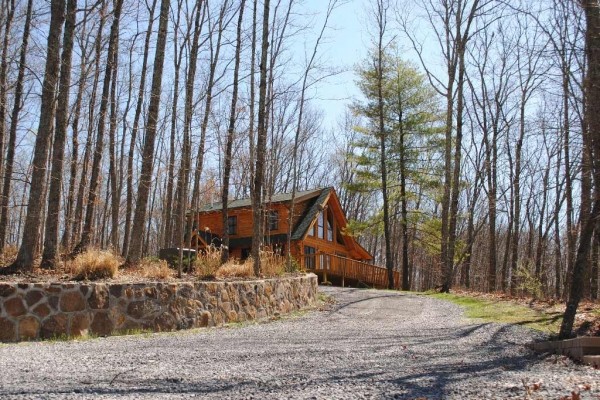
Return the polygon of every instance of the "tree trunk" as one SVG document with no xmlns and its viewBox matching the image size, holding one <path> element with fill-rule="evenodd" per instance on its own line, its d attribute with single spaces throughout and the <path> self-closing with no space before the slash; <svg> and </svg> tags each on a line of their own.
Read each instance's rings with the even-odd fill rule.
<svg viewBox="0 0 600 400">
<path fill-rule="evenodd" d="M 112 63 L 113 75 L 110 92 L 109 144 L 109 167 L 110 187 L 106 190 L 110 192 L 111 218 L 110 246 L 116 253 L 119 248 L 119 222 L 120 200 L 120 194 L 118 186 L 116 151 L 117 108 L 116 91 L 118 72 L 118 56 L 116 51 L 115 56 Z"/>
<path fill-rule="evenodd" d="M 95 124 L 96 99 L 100 75 L 100 65 L 102 50 L 102 36 L 105 22 L 106 2 L 103 0 L 101 5 L 100 14 L 100 19 L 94 45 L 95 51 L 94 76 L 91 94 L 88 106 L 88 125 L 80 178 L 79 185 L 77 192 L 77 198 L 73 221 L 73 229 L 71 241 L 74 243 L 79 241 L 83 217 L 85 197 L 87 189 L 90 163 L 90 158 L 92 153 L 93 135 L 94 131 L 90 128 Z"/>
<path fill-rule="evenodd" d="M 113 15 L 113 20 L 110 32 L 106 66 L 101 100 L 99 112 L 99 116 L 95 148 L 92 166 L 92 173 L 90 182 L 85 219 L 80 241 L 73 251 L 74 254 L 80 253 L 86 250 L 91 243 L 97 199 L 99 193 L 100 173 L 101 164 L 104 147 L 104 141 L 105 123 L 108 107 L 112 75 L 114 68 L 115 55 L 118 47 L 119 26 L 123 0 L 115 0 Z"/>
<path fill-rule="evenodd" d="M 262 194 L 264 181 L 265 159 L 267 128 L 265 118 L 266 120 L 267 74 L 267 60 L 269 44 L 269 24 L 270 0 L 264 0 L 262 28 L 262 37 L 260 67 L 259 98 L 256 155 L 254 174 L 253 192 L 252 202 L 253 218 L 252 255 L 254 263 L 253 268 L 255 276 L 259 276 L 261 271 L 260 258 L 261 237 L 262 229 L 262 204 L 263 198 Z"/>
<path fill-rule="evenodd" d="M 45 230 L 44 248 L 40 267 L 46 269 L 55 269 L 60 261 L 58 248 L 59 236 L 60 209 L 63 179 L 64 151 L 68 124 L 69 102 L 74 34 L 76 23 L 77 0 L 68 0 L 67 3 L 60 76 L 57 104 L 55 134 L 52 155 L 52 166 L 48 199 L 48 206 Z"/>
<path fill-rule="evenodd" d="M 162 242 L 164 247 L 168 247 L 173 243 L 181 248 L 181 244 L 176 242 L 173 235 L 172 230 L 174 226 L 179 227 L 179 223 L 180 219 L 177 211 L 174 212 L 173 207 L 177 210 L 182 200 L 180 195 L 174 199 L 174 175 L 176 152 L 177 120 L 179 119 L 178 112 L 180 73 L 180 68 L 184 50 L 184 45 L 189 39 L 191 27 L 188 27 L 187 35 L 184 40 L 184 44 L 179 45 L 178 33 L 179 31 L 181 10 L 179 8 L 173 29 L 174 55 L 174 86 L 172 100 L 172 105 L 169 150 L 169 158 L 167 176 L 166 199 L 164 211 L 164 233 Z M 186 151 L 186 139 L 184 134 L 181 161 L 183 164 Z M 194 9 L 198 14 L 201 7 L 201 2 L 197 1 Z M 190 52 L 190 64 L 194 62 L 194 58 Z M 180 172 L 178 178 L 181 181 L 182 176 Z M 183 112 L 188 112 L 187 107 Z M 175 206 L 173 205 L 175 199 Z"/>
<path fill-rule="evenodd" d="M 131 219 L 133 211 L 133 176 L 135 147 L 144 98 L 146 77 L 149 52 L 150 42 L 154 20 L 154 14 L 157 0 L 152 0 L 145 40 L 143 57 L 141 70 L 140 85 L 138 91 L 138 101 L 136 107 L 128 154 L 127 175 L 127 190 L 124 234 L 122 256 L 126 257 L 129 251 L 129 244 L 131 236 Z"/>
<path fill-rule="evenodd" d="M 239 70 L 241 54 L 242 36 L 242 30 L 243 16 L 245 4 L 245 0 L 241 0 L 238 19 L 234 70 L 233 83 L 233 88 L 227 135 L 226 148 L 225 154 L 222 192 L 223 228 L 223 237 L 221 259 L 221 263 L 227 262 L 229 255 L 229 233 L 227 228 L 228 224 L 228 213 L 229 185 L 232 161 L 232 150 L 234 137 L 237 102 L 238 98 Z"/>
<path fill-rule="evenodd" d="M 133 232 L 129 252 L 127 256 L 127 264 L 133 264 L 139 261 L 142 254 L 143 234 L 150 188 L 152 181 L 152 175 L 155 143 L 159 110 L 165 53 L 167 31 L 168 27 L 168 17 L 170 5 L 170 0 L 161 0 L 161 6 L 159 20 L 159 25 L 154 62 L 154 66 L 148 113 L 148 119 L 142 156 L 142 164 L 137 195 L 137 199 L 133 223 Z"/>
<path fill-rule="evenodd" d="M 44 78 L 42 90 L 39 127 L 36 138 L 33 158 L 31 183 L 24 230 L 27 234 L 23 235 L 17 258 L 11 266 L 0 271 L 4 273 L 11 273 L 32 270 L 36 249 L 40 236 L 40 231 L 43 225 L 42 214 L 45 203 L 40 201 L 46 190 L 46 169 L 51 139 L 54 116 L 56 84 L 58 80 L 60 65 L 59 61 L 61 36 L 65 15 L 65 5 L 63 0 L 52 0 L 49 32 L 47 44 L 47 54 Z"/>
<path fill-rule="evenodd" d="M 206 97 L 204 114 L 200 129 L 200 141 L 198 148 L 194 178 L 192 196 L 192 208 L 197 208 L 200 195 L 200 180 L 204 166 L 204 159 L 206 136 L 211 111 L 213 96 L 213 92 L 216 74 L 220 53 L 223 34 L 223 26 L 226 8 L 229 0 L 225 0 L 222 5 L 219 17 L 216 47 L 211 46 L 211 58 L 208 82 L 206 92 Z M 191 239 L 191 231 L 190 236 Z"/>
<path fill-rule="evenodd" d="M 586 84 L 585 111 L 585 120 L 587 124 L 587 138 L 591 143 L 593 165 L 592 169 L 594 181 L 596 188 L 600 185 L 600 6 L 597 0 L 582 0 L 581 4 L 585 14 L 587 26 L 585 36 L 585 49 L 588 68 Z M 573 269 L 572 280 L 565 311 L 559 335 L 562 340 L 571 336 L 574 322 L 582 291 L 584 273 L 590 248 L 592 235 L 600 217 L 600 199 L 598 190 L 594 190 L 595 198 L 590 215 L 581 219 L 585 221 L 582 226 L 579 245 Z"/>
<path fill-rule="evenodd" d="M 184 231 L 186 210 L 188 205 L 190 172 L 191 166 L 191 136 L 193 111 L 194 91 L 194 84 L 197 68 L 197 61 L 199 49 L 199 40 L 202 27 L 202 7 L 199 1 L 197 7 L 194 24 L 194 32 L 185 87 L 186 93 L 184 111 L 184 121 L 183 144 L 177 189 L 176 194 L 177 199 L 176 208 L 174 215 L 177 222 L 173 230 L 173 234 L 170 239 L 173 244 L 180 248 L 180 260 L 178 274 L 181 275 L 183 264 Z"/>
<path fill-rule="evenodd" d="M 6 17 L 4 21 L 4 33 L 2 43 L 2 49 L 0 59 L 0 176 L 2 175 L 4 163 L 4 158 L 6 134 L 7 95 L 8 89 L 7 75 L 9 64 L 8 60 L 9 42 L 11 35 L 11 29 L 15 11 L 15 0 L 7 0 L 6 3 L 7 8 Z M 0 254 L 2 251 L 0 248 Z"/>
<path fill-rule="evenodd" d="M 78 165 L 79 139 L 78 140 L 79 128 L 79 123 L 82 105 L 84 88 L 87 78 L 89 70 L 88 63 L 87 45 L 88 41 L 86 41 L 86 45 L 82 53 L 82 62 L 80 68 L 80 76 L 78 84 L 78 89 L 75 102 L 72 121 L 72 145 L 70 165 L 70 174 L 65 214 L 64 229 L 61 241 L 61 246 L 64 252 L 69 252 L 71 243 L 71 235 L 73 227 L 73 215 L 75 199 L 75 194 Z M 87 13 L 84 17 L 82 30 L 85 31 L 87 19 Z"/>
<path fill-rule="evenodd" d="M 6 160 L 6 164 L 4 171 L 3 187 L 0 206 L 1 210 L 0 219 L 0 255 L 3 252 L 6 241 L 6 235 L 8 224 L 9 202 L 11 190 L 12 174 L 13 174 L 17 127 L 19 119 L 19 115 L 22 105 L 23 88 L 26 65 L 26 58 L 31 25 L 33 0 L 28 0 L 27 5 L 26 17 L 24 26 L 18 66 L 18 74 L 15 87 L 13 108 L 12 110 L 7 149 Z"/>
</svg>

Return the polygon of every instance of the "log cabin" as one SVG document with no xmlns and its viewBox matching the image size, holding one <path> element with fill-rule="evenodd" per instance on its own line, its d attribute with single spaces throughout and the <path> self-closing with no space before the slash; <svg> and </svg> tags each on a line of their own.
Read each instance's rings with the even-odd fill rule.
<svg viewBox="0 0 600 400">
<path fill-rule="evenodd" d="M 291 239 L 291 255 L 302 263 L 304 268 L 311 269 L 327 267 L 331 262 L 331 256 L 365 262 L 371 261 L 373 258 L 370 253 L 361 246 L 354 237 L 346 233 L 347 220 L 334 188 L 328 187 L 296 193 L 292 222 Z M 265 201 L 265 231 L 264 244 L 268 248 L 283 255 L 286 251 L 291 205 L 291 193 L 273 195 Z M 231 201 L 228 206 L 228 220 L 227 227 L 230 237 L 230 256 L 242 260 L 250 256 L 253 226 L 253 218 L 250 198 Z M 195 235 L 192 241 L 199 251 L 212 244 L 219 247 L 224 230 L 222 218 L 222 203 L 203 205 L 195 214 L 194 229 Z"/>
</svg>

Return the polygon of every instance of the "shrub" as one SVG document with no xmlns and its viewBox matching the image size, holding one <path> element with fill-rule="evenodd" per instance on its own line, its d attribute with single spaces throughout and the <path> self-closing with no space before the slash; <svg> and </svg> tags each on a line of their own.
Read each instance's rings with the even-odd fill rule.
<svg viewBox="0 0 600 400">
<path fill-rule="evenodd" d="M 162 280 L 170 278 L 172 275 L 172 270 L 170 269 L 166 260 L 161 260 L 155 257 L 147 257 L 140 261 L 138 265 L 138 270 L 140 275 L 145 278 L 154 279 L 160 279 Z"/>
<path fill-rule="evenodd" d="M 212 245 L 205 250 L 197 255 L 196 259 L 193 264 L 194 266 L 194 273 L 202 279 L 212 279 L 216 277 L 217 270 L 218 270 L 221 264 L 221 250 Z"/>
<path fill-rule="evenodd" d="M 108 251 L 92 249 L 78 255 L 73 262 L 73 267 L 74 279 L 79 280 L 95 280 L 108 278 L 112 278 L 116 275 L 118 268 L 122 263 L 122 259 L 118 256 Z"/>
<path fill-rule="evenodd" d="M 526 265 L 519 264 L 516 273 L 517 278 L 519 282 L 517 289 L 529 294 L 534 298 L 541 298 L 543 293 L 542 288 L 542 282 L 528 269 Z"/>
</svg>

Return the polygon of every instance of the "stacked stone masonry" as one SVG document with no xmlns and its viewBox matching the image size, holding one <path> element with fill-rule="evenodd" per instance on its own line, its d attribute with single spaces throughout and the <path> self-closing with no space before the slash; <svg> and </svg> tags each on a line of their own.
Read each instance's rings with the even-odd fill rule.
<svg viewBox="0 0 600 400">
<path fill-rule="evenodd" d="M 140 330 L 165 331 L 221 325 L 225 323 L 240 322 L 275 316 L 310 306 L 315 301 L 317 292 L 317 278 L 313 273 L 302 276 L 252 281 L 228 282 L 161 283 L 125 284 L 95 283 L 0 283 L 0 342 L 8 342 L 93 335 L 106 336 L 115 333 Z"/>
</svg>

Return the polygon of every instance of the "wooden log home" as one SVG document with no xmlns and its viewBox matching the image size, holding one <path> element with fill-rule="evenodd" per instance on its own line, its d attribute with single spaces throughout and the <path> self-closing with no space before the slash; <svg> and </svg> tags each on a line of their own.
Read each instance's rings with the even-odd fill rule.
<svg viewBox="0 0 600 400">
<path fill-rule="evenodd" d="M 291 253 L 304 269 L 314 271 L 323 280 L 338 279 L 342 285 L 346 280 L 360 282 L 380 287 L 387 286 L 386 269 L 370 264 L 373 258 L 371 254 L 360 245 L 355 238 L 346 233 L 347 220 L 334 188 L 328 187 L 296 193 L 291 232 Z M 195 214 L 192 242 L 199 251 L 211 245 L 220 247 L 222 234 L 226 228 L 230 236 L 230 256 L 242 260 L 250 255 L 253 225 L 253 217 L 250 199 L 232 200 L 228 206 L 228 222 L 226 227 L 222 226 L 222 203 L 208 204 L 201 207 Z M 286 251 L 291 203 L 291 193 L 275 195 L 265 201 L 265 247 L 284 256 Z"/>
</svg>

